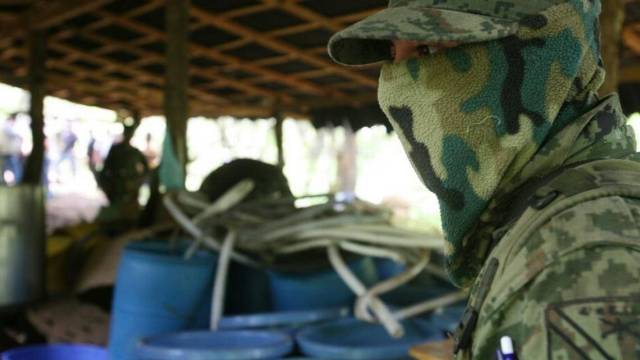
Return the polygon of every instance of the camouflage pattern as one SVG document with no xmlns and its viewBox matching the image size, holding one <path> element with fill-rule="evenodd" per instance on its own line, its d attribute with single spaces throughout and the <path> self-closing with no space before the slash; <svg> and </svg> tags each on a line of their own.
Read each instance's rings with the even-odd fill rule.
<svg viewBox="0 0 640 360">
<path fill-rule="evenodd" d="M 551 7 L 533 18 L 527 26 L 522 26 L 514 36 L 490 42 L 460 46 L 420 59 L 413 58 L 397 64 L 384 64 L 379 83 L 379 103 L 398 134 L 417 172 L 427 187 L 438 196 L 446 243 L 447 265 L 452 281 L 461 286 L 469 286 L 485 261 L 491 242 L 491 234 L 503 219 L 502 211 L 496 211 L 505 196 L 533 176 L 542 176 L 567 160 L 567 151 L 585 124 L 577 124 L 576 118 L 595 106 L 596 98 L 594 93 L 603 80 L 596 27 L 599 2 L 572 1 Z M 539 161 L 545 166 L 531 165 L 534 155 L 552 152 L 547 161 Z M 567 128 L 566 134 L 554 141 L 554 135 Z M 544 143 L 555 147 L 541 149 Z"/>
<path fill-rule="evenodd" d="M 329 54 L 336 62 L 348 65 L 359 65 L 377 62 L 389 59 L 389 40 L 397 39 L 434 42 L 453 41 L 463 43 L 471 43 L 499 39 L 516 33 L 521 22 L 528 22 L 527 18 L 563 1 L 563 0 L 443 0 L 391 0 L 388 8 L 349 27 L 334 35 L 329 42 Z"/>
<path fill-rule="evenodd" d="M 501 336 L 511 336 L 520 359 L 640 359 L 640 160 L 632 130 L 627 126 L 616 94 L 601 100 L 595 95 L 604 75 L 599 55 L 598 14 L 601 6 L 598 0 L 567 0 L 518 21 L 518 28 L 513 35 L 483 43 L 471 43 L 421 58 L 382 66 L 378 100 L 398 134 L 416 170 L 428 188 L 435 192 L 439 198 L 447 247 L 447 266 L 452 280 L 460 286 L 471 287 L 468 307 L 456 337 L 460 346 L 456 359 L 493 359 Z M 360 50 L 378 51 L 372 46 Z"/>
<path fill-rule="evenodd" d="M 640 242 L 640 163 L 621 160 L 596 160 L 566 171 L 538 190 L 536 195 L 543 196 L 557 190 L 561 194 L 545 207 L 538 209 L 529 207 L 520 219 L 507 232 L 492 252 L 486 264 L 497 264 L 495 270 L 485 266 L 471 292 L 469 308 L 479 312 L 471 344 L 457 354 L 457 359 L 491 359 L 499 345 L 499 338 L 506 335 L 513 339 L 520 359 L 636 359 L 640 358 Z M 605 128 L 592 126 L 580 135 L 584 138 L 599 136 Z M 599 115 L 608 113 L 604 104 L 591 124 L 597 123 Z M 599 154 L 591 153 L 598 158 L 609 157 L 606 151 Z M 613 146 L 616 140 L 611 138 L 604 142 Z M 574 148 L 578 153 L 582 148 Z"/>
</svg>

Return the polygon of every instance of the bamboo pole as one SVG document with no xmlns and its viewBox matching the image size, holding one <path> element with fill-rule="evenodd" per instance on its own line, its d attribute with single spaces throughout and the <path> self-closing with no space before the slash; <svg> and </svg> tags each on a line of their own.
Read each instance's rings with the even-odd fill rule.
<svg viewBox="0 0 640 360">
<path fill-rule="evenodd" d="M 43 30 L 33 30 L 29 32 L 28 42 L 29 50 L 28 81 L 28 85 L 30 93 L 30 107 L 31 127 L 33 142 L 33 149 L 26 162 L 25 171 L 22 179 L 22 183 L 36 185 L 41 183 L 44 157 L 44 144 L 45 140 L 44 131 L 44 114 L 43 114 L 45 91 L 45 73 L 46 51 L 46 32 Z"/>
<path fill-rule="evenodd" d="M 169 131 L 176 156 L 181 166 L 186 170 L 187 154 L 186 134 L 188 117 L 189 117 L 188 96 L 189 79 L 188 74 L 189 65 L 188 52 L 189 45 L 188 40 L 188 31 L 190 0 L 166 0 L 166 9 L 167 46 L 166 55 L 167 59 L 164 106 L 168 132 Z"/>
<path fill-rule="evenodd" d="M 600 90 L 601 95 L 605 95 L 617 91 L 620 78 L 620 65 L 621 35 L 625 12 L 625 0 L 607 0 L 602 2 L 603 6 L 601 17 L 601 47 L 603 60 L 607 74 L 605 81 Z"/>
<path fill-rule="evenodd" d="M 285 164 L 283 144 L 283 128 L 284 116 L 281 114 L 276 114 L 276 120 L 275 129 L 274 127 L 276 142 L 278 159 L 277 166 L 281 169 L 283 169 Z"/>
</svg>

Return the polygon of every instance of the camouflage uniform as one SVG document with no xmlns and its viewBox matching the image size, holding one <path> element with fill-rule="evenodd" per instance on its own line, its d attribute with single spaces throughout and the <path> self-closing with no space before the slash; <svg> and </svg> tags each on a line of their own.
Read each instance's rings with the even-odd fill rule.
<svg viewBox="0 0 640 360">
<path fill-rule="evenodd" d="M 454 284 L 472 289 L 469 305 L 456 336 L 458 358 L 492 359 L 501 335 L 513 338 L 520 359 L 640 359 L 640 222 L 640 169 L 634 136 L 625 124 L 616 94 L 602 99 L 595 95 L 604 77 L 599 51 L 598 16 L 601 4 L 596 0 L 499 1 L 495 0 L 391 0 L 389 8 L 335 35 L 329 43 L 330 55 L 338 62 L 351 65 L 390 60 L 389 41 L 395 39 L 433 42 L 454 41 L 463 45 L 423 58 L 382 65 L 378 99 L 423 182 L 439 199 L 446 243 L 447 269 Z"/>
</svg>

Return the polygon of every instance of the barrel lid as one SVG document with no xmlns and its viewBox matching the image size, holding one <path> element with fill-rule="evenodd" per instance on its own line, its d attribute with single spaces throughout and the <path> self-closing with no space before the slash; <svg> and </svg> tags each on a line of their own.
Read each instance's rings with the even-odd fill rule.
<svg viewBox="0 0 640 360">
<path fill-rule="evenodd" d="M 136 352 L 137 356 L 143 359 L 172 360 L 194 360 L 211 359 L 226 360 L 247 359 L 245 360 L 279 358 L 291 352 L 293 347 L 293 341 L 288 334 L 278 331 L 254 330 L 244 330 L 240 331 L 219 331 L 215 332 L 203 331 L 185 332 L 162 335 L 145 338 L 139 341 Z"/>
<path fill-rule="evenodd" d="M 303 353 L 312 357 L 350 359 L 386 359 L 407 358 L 410 347 L 428 341 L 443 339 L 441 332 L 432 326 L 430 322 L 417 319 L 402 321 L 405 331 L 405 335 L 399 339 L 392 338 L 381 325 L 368 323 L 351 318 L 343 319 L 306 327 L 297 334 L 296 339 Z"/>
<path fill-rule="evenodd" d="M 267 328 L 281 328 L 296 327 L 307 324 L 349 316 L 350 310 L 347 308 L 337 308 L 335 309 L 328 309 L 304 311 L 289 311 L 253 314 L 228 316 L 222 318 L 219 325 L 221 329 L 234 329 Z"/>
<path fill-rule="evenodd" d="M 46 345 L 33 345 L 20 347 L 8 350 L 2 353 L 1 360 L 24 360 L 39 359 L 62 360 L 90 359 L 101 360 L 108 360 L 108 354 L 105 349 L 94 345 L 76 344 L 50 344 Z"/>
<path fill-rule="evenodd" d="M 185 259 L 184 255 L 191 243 L 190 241 L 185 239 L 176 241 L 150 239 L 142 241 L 134 242 L 127 245 L 124 252 L 125 257 L 143 258 L 149 260 L 154 259 L 163 262 L 178 262 L 184 264 L 191 264 L 210 263 L 216 259 L 216 255 L 206 250 L 197 250 L 189 259 Z"/>
</svg>

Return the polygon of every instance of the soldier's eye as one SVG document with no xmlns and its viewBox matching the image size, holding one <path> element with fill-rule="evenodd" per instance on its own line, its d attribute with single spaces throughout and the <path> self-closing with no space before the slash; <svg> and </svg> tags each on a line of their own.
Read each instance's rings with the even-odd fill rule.
<svg viewBox="0 0 640 360">
<path fill-rule="evenodd" d="M 416 47 L 417 54 L 420 56 L 424 56 L 433 55 L 439 52 L 445 48 L 446 47 L 435 45 L 420 45 Z"/>
<path fill-rule="evenodd" d="M 432 54 L 433 53 L 432 48 L 428 45 L 420 45 L 416 47 L 417 54 L 420 56 L 427 56 Z"/>
</svg>

